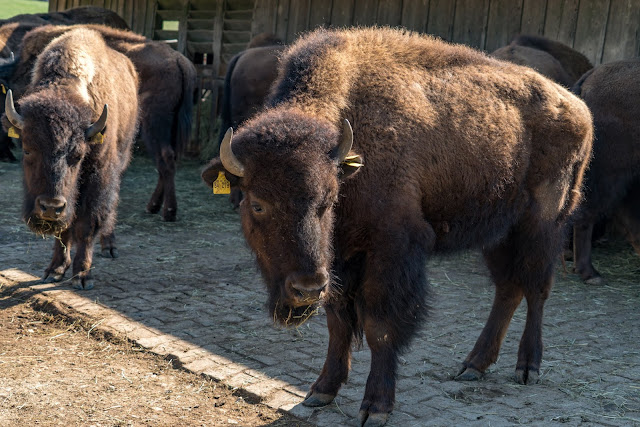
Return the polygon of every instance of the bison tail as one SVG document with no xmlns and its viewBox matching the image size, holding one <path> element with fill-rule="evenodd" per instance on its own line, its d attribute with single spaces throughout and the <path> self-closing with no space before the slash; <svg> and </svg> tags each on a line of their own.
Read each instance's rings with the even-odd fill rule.
<svg viewBox="0 0 640 427">
<path fill-rule="evenodd" d="M 218 147 L 219 147 L 228 128 L 233 126 L 231 115 L 231 78 L 237 62 L 242 55 L 243 51 L 232 58 L 228 65 L 225 77 L 223 89 L 223 93 L 220 117 L 221 117 L 221 122 L 218 137 Z"/>
<path fill-rule="evenodd" d="M 186 57 L 180 57 L 177 62 L 182 75 L 182 95 L 176 119 L 176 132 L 174 140 L 174 150 L 177 155 L 181 155 L 189 142 L 191 137 L 193 109 L 195 97 L 197 77 L 195 68 L 191 62 Z"/>
</svg>

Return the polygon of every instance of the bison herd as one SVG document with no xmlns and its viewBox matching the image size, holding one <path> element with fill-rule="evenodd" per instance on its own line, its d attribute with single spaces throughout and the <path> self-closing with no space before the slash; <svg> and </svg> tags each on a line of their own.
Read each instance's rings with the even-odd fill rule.
<svg viewBox="0 0 640 427">
<path fill-rule="evenodd" d="M 224 84 L 220 152 L 201 172 L 207 185 L 231 190 L 247 243 L 254 253 L 266 285 L 270 314 L 284 325 L 299 325 L 321 304 L 327 313 L 329 341 L 325 365 L 302 404 L 319 407 L 331 403 L 349 374 L 352 343 L 366 340 L 371 352 L 371 366 L 359 415 L 362 426 L 383 426 L 394 406 L 397 362 L 427 314 L 425 261 L 433 255 L 474 248 L 481 249 L 495 285 L 494 303 L 485 326 L 455 378 L 477 380 L 496 359 L 513 314 L 524 298 L 528 307 L 515 367 L 515 380 L 524 385 L 538 382 L 542 353 L 542 317 L 565 242 L 572 238 L 574 270 L 589 285 L 603 282 L 591 261 L 592 230 L 600 221 L 615 219 L 635 249 L 640 249 L 639 206 L 640 142 L 640 60 L 632 59 L 593 67 L 582 54 L 555 41 L 523 35 L 490 55 L 428 36 L 387 27 L 312 31 L 288 47 L 272 37 L 263 37 L 230 61 Z M 175 222 L 177 211 L 174 181 L 177 159 L 189 138 L 197 72 L 189 60 L 166 45 L 131 33 L 114 13 L 97 8 L 82 8 L 48 16 L 20 15 L 0 26 L 0 81 L 5 95 L 3 125 L 7 134 L 21 143 L 24 178 L 23 219 L 33 232 L 55 235 L 54 252 L 44 280 L 59 281 L 73 264 L 73 287 L 90 290 L 94 283 L 90 272 L 94 242 L 99 236 L 103 255 L 117 257 L 114 232 L 121 175 L 129 163 L 133 141 L 139 136 L 156 163 L 159 179 L 146 210 Z M 14 160 L 9 137 L 2 135 L 0 153 L 4 160 Z"/>
</svg>

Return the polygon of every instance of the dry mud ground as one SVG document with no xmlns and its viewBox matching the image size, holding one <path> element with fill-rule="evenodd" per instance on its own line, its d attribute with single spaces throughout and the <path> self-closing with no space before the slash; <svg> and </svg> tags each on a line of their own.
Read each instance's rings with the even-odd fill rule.
<svg viewBox="0 0 640 427">
<path fill-rule="evenodd" d="M 259 425 L 297 422 L 261 406 L 244 406 L 234 414 L 240 396 L 286 411 L 319 426 L 353 425 L 363 393 L 370 357 L 367 348 L 355 349 L 351 375 L 333 405 L 317 410 L 301 407 L 302 397 L 321 369 L 328 340 L 322 311 L 299 329 L 285 330 L 273 327 L 264 306 L 265 292 L 239 229 L 239 220 L 224 197 L 214 197 L 199 179 L 200 164 L 183 160 L 178 171 L 178 223 L 163 223 L 157 215 L 145 214 L 144 207 L 157 179 L 150 160 L 137 157 L 123 179 L 117 231 L 120 259 L 94 258 L 95 290 L 75 292 L 64 282 L 50 292 L 11 277 L 40 276 L 49 263 L 53 241 L 30 234 L 20 220 L 21 170 L 18 164 L 0 164 L 0 283 L 3 287 L 0 328 L 8 332 L 0 340 L 0 417 L 17 424 L 62 423 L 105 425 L 206 425 L 223 424 Z M 595 248 L 594 259 L 608 283 L 600 287 L 588 287 L 558 266 L 557 280 L 545 312 L 544 338 L 545 348 L 540 385 L 520 387 L 511 380 L 525 316 L 524 306 L 517 311 L 498 359 L 481 381 L 469 383 L 452 381 L 459 365 L 475 342 L 491 306 L 493 291 L 480 258 L 475 251 L 430 261 L 428 268 L 432 286 L 431 315 L 408 352 L 401 357 L 396 405 L 389 426 L 553 424 L 578 425 L 640 425 L 640 260 L 625 242 L 611 240 Z M 91 334 L 78 323 L 68 323 L 69 314 L 57 314 L 52 318 L 31 312 L 27 305 L 39 296 L 56 298 L 54 294 L 79 296 L 91 304 L 117 312 L 126 320 L 149 330 L 161 331 L 163 339 L 197 347 L 198 352 L 171 350 L 179 366 L 223 380 L 217 383 L 171 368 L 165 360 L 141 351 L 141 346 L 163 356 L 162 343 L 140 340 L 140 346 L 87 338 L 107 323 L 102 319 L 89 320 Z M 222 372 L 211 367 L 217 364 L 192 358 L 205 353 L 211 358 L 230 361 Z M 235 390 L 235 395 L 222 394 L 226 384 Z M 43 374 L 54 375 L 47 381 L 37 379 Z M 222 414 L 215 401 L 225 401 Z M 43 336 L 44 342 L 33 342 L 35 336 Z"/>
</svg>

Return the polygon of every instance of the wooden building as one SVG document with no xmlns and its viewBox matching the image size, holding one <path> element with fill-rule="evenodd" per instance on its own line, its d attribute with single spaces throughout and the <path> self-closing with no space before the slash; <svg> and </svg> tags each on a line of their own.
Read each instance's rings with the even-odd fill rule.
<svg viewBox="0 0 640 427">
<path fill-rule="evenodd" d="M 465 44 L 490 52 L 506 44 L 519 33 L 540 35 L 563 42 L 581 52 L 596 64 L 640 55 L 640 0 L 49 0 L 49 11 L 58 11 L 84 5 L 94 5 L 114 10 L 128 22 L 132 30 L 155 40 L 165 40 L 195 63 L 199 73 L 202 89 L 212 96 L 211 121 L 215 118 L 219 88 L 228 62 L 234 54 L 244 49 L 251 37 L 262 32 L 272 32 L 290 44 L 300 33 L 319 26 L 338 27 L 357 25 L 379 25 L 400 26 L 415 31 L 433 34 L 447 40 Z"/>
</svg>

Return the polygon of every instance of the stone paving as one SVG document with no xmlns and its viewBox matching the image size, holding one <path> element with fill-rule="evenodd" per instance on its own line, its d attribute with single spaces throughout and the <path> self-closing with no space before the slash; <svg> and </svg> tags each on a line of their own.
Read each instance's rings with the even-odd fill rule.
<svg viewBox="0 0 640 427">
<path fill-rule="evenodd" d="M 123 180 L 117 233 L 121 257 L 115 260 L 98 257 L 94 259 L 95 290 L 74 292 L 68 283 L 38 284 L 38 279 L 50 261 L 52 241 L 30 234 L 19 220 L 21 195 L 20 166 L 0 164 L 0 286 L 22 298 L 27 297 L 39 306 L 49 306 L 61 315 L 85 317 L 93 326 L 131 339 L 150 351 L 172 359 L 183 368 L 242 389 L 264 403 L 321 426 L 354 425 L 368 372 L 370 355 L 366 345 L 354 351 L 351 375 L 333 404 L 321 409 L 304 408 L 300 403 L 323 365 L 328 339 L 323 312 L 295 330 L 274 327 L 264 306 L 266 295 L 251 255 L 240 233 L 238 217 L 224 198 L 214 198 L 199 180 L 199 164 L 182 162 L 178 178 L 179 222 L 163 223 L 158 216 L 144 214 L 144 205 L 154 186 L 155 174 L 149 161 L 137 158 Z M 558 279 L 545 313 L 545 348 L 541 384 L 521 387 L 511 380 L 525 315 L 524 306 L 516 312 L 498 361 L 479 382 L 458 382 L 451 380 L 483 326 L 492 301 L 493 290 L 478 254 L 473 252 L 431 261 L 427 267 L 432 284 L 431 315 L 401 362 L 395 408 L 388 426 L 553 424 L 584 425 L 640 425 L 640 260 L 624 242 L 613 242 L 614 249 L 596 249 L 597 266 L 607 274 L 608 285 L 588 288 L 558 266 Z"/>
</svg>

